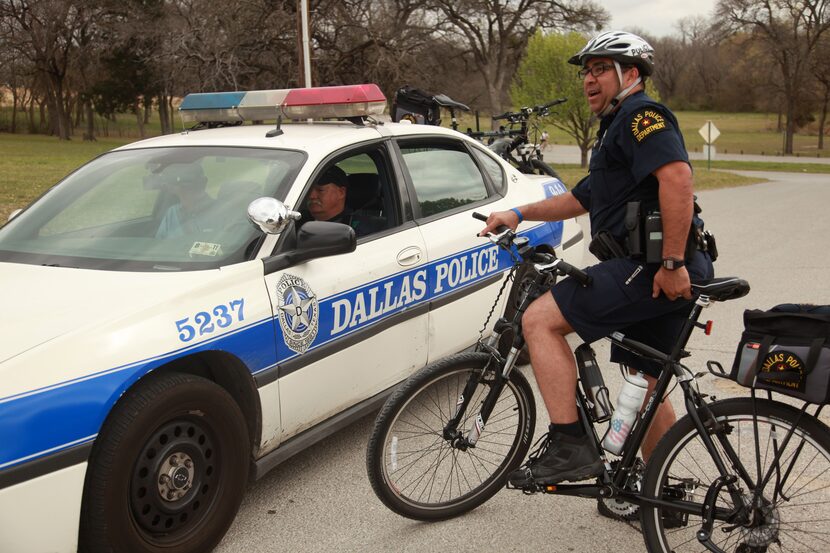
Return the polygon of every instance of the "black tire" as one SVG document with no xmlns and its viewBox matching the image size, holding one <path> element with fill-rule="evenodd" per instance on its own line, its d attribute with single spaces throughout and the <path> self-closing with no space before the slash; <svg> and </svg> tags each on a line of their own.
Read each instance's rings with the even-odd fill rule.
<svg viewBox="0 0 830 553">
<path fill-rule="evenodd" d="M 471 373 L 482 373 L 483 379 L 474 394 L 459 428 L 466 434 L 478 412 L 478 407 L 488 391 L 494 373 L 492 368 L 485 369 L 491 357 L 483 353 L 466 353 L 448 357 L 421 370 L 403 384 L 387 401 L 377 417 L 367 448 L 367 471 L 373 489 L 383 503 L 399 515 L 422 521 L 442 520 L 460 515 L 481 505 L 502 488 L 509 472 L 518 467 L 529 450 L 535 424 L 535 402 L 529 383 L 521 373 L 513 371 L 476 445 L 464 451 L 452 447 L 442 435 L 444 424 L 454 415 L 456 403 Z M 403 451 L 399 450 L 399 442 L 405 442 Z"/>
<path fill-rule="evenodd" d="M 539 159 L 531 159 L 530 161 L 533 171 L 531 173 L 541 175 L 547 175 L 555 178 L 561 180 L 557 172 L 549 165 L 545 162 Z"/>
<path fill-rule="evenodd" d="M 232 397 L 223 389 L 207 379 L 185 374 L 167 374 L 141 382 L 120 400 L 104 425 L 95 443 L 87 471 L 81 515 L 79 549 L 85 552 L 137 552 L 194 553 L 210 551 L 222 538 L 236 515 L 247 484 L 251 449 L 244 417 Z"/>
<path fill-rule="evenodd" d="M 801 419 L 783 457 L 781 475 L 793 464 L 780 495 L 773 492 L 777 481 L 775 475 L 763 491 L 763 499 L 766 507 L 754 526 L 736 521 L 732 524 L 716 520 L 711 538 L 715 545 L 728 552 L 761 553 L 768 551 L 826 551 L 828 546 L 826 523 L 830 516 L 830 429 L 815 418 L 806 416 Z M 684 497 L 691 501 L 702 503 L 710 485 L 719 475 L 688 414 L 671 428 L 660 442 L 649 460 L 643 485 L 645 497 L 656 498 L 665 492 L 668 497 Z M 662 553 L 706 550 L 695 536 L 703 523 L 699 516 L 689 515 L 687 520 L 679 513 L 642 505 L 641 522 L 648 551 Z M 712 403 L 711 408 L 717 420 L 727 422 L 732 428 L 727 437 L 752 479 L 756 479 L 757 469 L 751 398 L 737 398 Z M 779 445 L 797 419 L 800 412 L 788 405 L 768 400 L 757 400 L 760 454 L 763 473 L 773 461 L 774 437 Z M 718 507 L 732 509 L 732 499 L 724 488 L 718 497 Z M 746 481 L 738 480 L 745 499 L 751 496 L 753 491 Z M 722 445 L 717 444 L 722 456 L 726 459 Z M 733 471 L 732 463 L 725 461 L 729 469 Z M 796 454 L 799 444 L 803 444 L 801 451 Z"/>
</svg>

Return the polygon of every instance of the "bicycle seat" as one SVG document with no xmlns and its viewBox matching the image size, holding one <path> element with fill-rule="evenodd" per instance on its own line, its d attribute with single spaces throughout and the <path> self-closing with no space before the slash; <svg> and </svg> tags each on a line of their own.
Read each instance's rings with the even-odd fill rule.
<svg viewBox="0 0 830 553">
<path fill-rule="evenodd" d="M 437 94 L 433 96 L 433 100 L 441 106 L 449 108 L 451 107 L 463 110 L 464 111 L 470 111 L 469 107 L 459 102 L 453 100 L 447 96 L 443 94 Z"/>
<path fill-rule="evenodd" d="M 748 282 L 737 277 L 721 277 L 712 279 L 696 281 L 692 283 L 691 287 L 693 292 L 701 295 L 706 295 L 713 301 L 724 301 L 743 297 L 751 290 Z"/>
</svg>

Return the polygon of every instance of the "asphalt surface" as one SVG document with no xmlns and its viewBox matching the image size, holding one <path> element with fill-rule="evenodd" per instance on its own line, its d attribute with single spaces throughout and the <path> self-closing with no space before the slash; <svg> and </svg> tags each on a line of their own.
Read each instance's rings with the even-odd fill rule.
<svg viewBox="0 0 830 553">
<path fill-rule="evenodd" d="M 712 159 L 714 161 L 748 161 L 819 164 L 830 164 L 830 155 L 825 153 L 825 157 L 760 155 L 725 153 L 718 151 Z M 554 144 L 546 147 L 543 151 L 544 159 L 552 164 L 563 163 L 575 164 L 580 162 L 580 149 L 574 145 L 564 145 Z M 701 152 L 689 152 L 690 160 L 705 160 L 708 158 Z"/>
<path fill-rule="evenodd" d="M 513 551 L 600 552 L 645 551 L 638 524 L 628 525 L 599 517 L 592 500 L 550 496 L 526 496 L 516 491 L 503 490 L 478 509 L 454 520 L 427 524 L 404 519 L 387 510 L 373 494 L 365 473 L 365 448 L 374 416 L 370 416 L 289 460 L 250 487 L 236 521 L 216 551 L 221 553 L 302 551 L 389 552 L 444 551 L 467 552 Z M 706 359 L 716 359 L 729 369 L 741 331 L 743 309 L 766 308 L 782 302 L 830 303 L 830 239 L 830 187 L 827 176 L 806 174 L 741 172 L 771 181 L 746 187 L 700 192 L 699 197 L 707 227 L 716 233 L 721 257 L 716 264 L 717 276 L 738 276 L 748 280 L 753 289 L 747 297 L 711 307 L 703 316 L 715 321 L 713 336 L 695 335 L 689 347 L 693 355 L 686 364 L 695 370 L 704 370 Z M 621 380 L 615 367 L 607 363 L 607 343 L 601 342 L 595 345 L 607 384 L 615 398 Z M 744 390 L 728 382 L 704 376 L 700 388 L 719 397 L 743 395 Z M 537 429 L 546 426 L 547 416 L 540 413 Z M 679 392 L 671 396 L 679 412 Z"/>
</svg>

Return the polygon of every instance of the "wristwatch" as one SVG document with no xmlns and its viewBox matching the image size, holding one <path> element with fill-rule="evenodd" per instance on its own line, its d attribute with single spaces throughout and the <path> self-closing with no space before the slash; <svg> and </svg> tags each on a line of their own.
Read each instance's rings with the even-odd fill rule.
<svg viewBox="0 0 830 553">
<path fill-rule="evenodd" d="M 672 257 L 667 257 L 662 259 L 662 267 L 670 271 L 673 271 L 677 269 L 685 266 L 685 260 Z"/>
</svg>

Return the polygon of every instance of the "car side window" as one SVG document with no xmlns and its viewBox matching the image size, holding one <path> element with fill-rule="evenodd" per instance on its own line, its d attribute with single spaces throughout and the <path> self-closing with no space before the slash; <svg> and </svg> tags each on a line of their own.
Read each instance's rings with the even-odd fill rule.
<svg viewBox="0 0 830 553">
<path fill-rule="evenodd" d="M 472 150 L 476 158 L 487 173 L 497 192 L 504 195 L 506 192 L 506 180 L 505 173 L 501 165 L 489 155 L 477 148 L 473 147 Z"/>
<path fill-rule="evenodd" d="M 313 219 L 340 222 L 352 226 L 358 238 L 378 233 L 397 226 L 399 222 L 396 197 L 392 190 L 388 167 L 387 159 L 382 149 L 378 148 L 340 158 L 333 163 L 326 164 L 317 174 L 302 203 L 303 221 Z M 329 203 L 337 205 L 325 210 Z M 328 183 L 324 181 L 338 181 Z"/>
<path fill-rule="evenodd" d="M 422 217 L 428 217 L 488 198 L 488 193 L 484 178 L 477 165 L 466 149 L 459 144 L 418 142 L 401 144 L 400 149 L 416 195 Z"/>
</svg>

